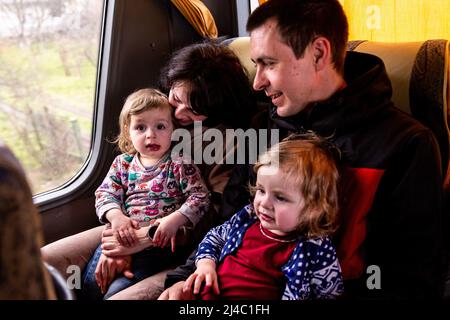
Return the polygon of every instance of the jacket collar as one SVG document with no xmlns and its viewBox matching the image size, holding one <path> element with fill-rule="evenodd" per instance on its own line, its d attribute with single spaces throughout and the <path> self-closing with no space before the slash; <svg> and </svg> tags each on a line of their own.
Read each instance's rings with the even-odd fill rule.
<svg viewBox="0 0 450 320">
<path fill-rule="evenodd" d="M 348 85 L 343 89 L 335 93 L 327 100 L 313 103 L 301 112 L 293 116 L 287 117 L 281 117 L 276 114 L 276 107 L 272 106 L 270 112 L 270 118 L 277 127 L 288 132 L 300 132 L 308 130 L 312 130 L 324 136 L 332 136 L 338 131 L 341 133 L 354 130 L 364 124 L 369 117 L 390 105 L 390 99 L 392 95 L 392 88 L 383 63 L 381 59 L 373 55 L 356 52 L 347 52 L 344 75 Z"/>
</svg>

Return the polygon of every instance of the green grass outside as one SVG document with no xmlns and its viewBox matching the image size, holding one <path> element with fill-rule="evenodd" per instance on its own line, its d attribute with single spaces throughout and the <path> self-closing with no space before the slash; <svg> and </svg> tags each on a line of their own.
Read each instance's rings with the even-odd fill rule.
<svg viewBox="0 0 450 320">
<path fill-rule="evenodd" d="M 21 100 L 11 98 L 13 94 L 10 88 L 0 85 L 0 101 L 16 108 L 24 110 L 24 105 L 28 104 L 34 112 L 42 112 L 44 104 L 48 109 L 50 114 L 59 122 L 65 123 L 66 127 L 70 127 L 70 120 L 76 117 L 82 139 L 86 148 L 88 148 L 91 135 L 96 73 L 96 68 L 84 57 L 82 52 L 76 52 L 75 45 L 67 44 L 67 64 L 70 68 L 71 76 L 66 76 L 59 51 L 61 44 L 49 43 L 44 45 L 28 47 L 20 47 L 12 43 L 0 42 L 0 62 L 8 67 L 7 71 L 0 66 L 0 76 L 4 77 L 9 75 L 17 79 L 17 83 L 24 83 L 23 88 L 30 88 L 29 92 L 37 92 L 39 96 L 27 95 Z M 29 156 L 29 150 L 18 136 L 8 116 L 2 112 L 0 116 L 0 136 L 11 148 L 22 163 L 31 178 L 34 191 L 39 192 L 44 191 L 62 184 L 75 174 L 82 164 L 78 164 L 72 168 L 73 172 L 69 172 L 51 182 L 47 182 L 49 175 L 44 173 L 38 174 L 34 172 L 40 170 L 40 164 L 33 158 Z M 44 143 L 52 143 L 51 140 Z"/>
</svg>

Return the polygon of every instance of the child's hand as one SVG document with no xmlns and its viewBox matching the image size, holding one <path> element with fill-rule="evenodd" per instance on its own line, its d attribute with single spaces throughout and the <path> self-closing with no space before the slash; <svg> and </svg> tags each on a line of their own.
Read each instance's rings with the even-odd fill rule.
<svg viewBox="0 0 450 320">
<path fill-rule="evenodd" d="M 102 233 L 102 240 L 101 238 L 102 246 L 102 253 L 109 257 L 113 257 L 126 255 L 130 255 L 141 251 L 153 245 L 153 243 L 149 240 L 147 235 L 149 227 L 144 227 L 135 231 L 137 238 L 137 240 L 133 246 L 129 247 L 124 246 L 120 244 L 116 237 L 115 237 L 111 228 L 106 228 Z"/>
<path fill-rule="evenodd" d="M 111 209 L 113 210 L 108 211 L 106 216 L 108 220 L 111 224 L 111 228 L 113 232 L 113 234 L 121 245 L 128 247 L 132 246 L 136 243 L 137 237 L 134 230 L 139 229 L 139 223 L 136 221 L 131 219 L 123 214 L 120 210 L 116 209 Z"/>
<path fill-rule="evenodd" d="M 170 241 L 171 245 L 172 252 L 176 251 L 175 250 L 176 234 L 179 228 L 187 223 L 188 219 L 182 214 L 178 210 L 169 215 L 157 220 L 153 223 L 159 225 L 153 237 L 153 242 L 155 246 L 161 247 L 165 247 Z"/>
<path fill-rule="evenodd" d="M 183 292 L 187 292 L 191 291 L 193 285 L 193 294 L 197 294 L 200 293 L 200 289 L 203 282 L 205 282 L 205 288 L 206 292 L 213 288 L 213 293 L 217 295 L 220 294 L 217 276 L 216 269 L 216 264 L 213 260 L 206 258 L 197 261 L 197 268 L 195 272 L 189 276 L 184 285 Z"/>
</svg>

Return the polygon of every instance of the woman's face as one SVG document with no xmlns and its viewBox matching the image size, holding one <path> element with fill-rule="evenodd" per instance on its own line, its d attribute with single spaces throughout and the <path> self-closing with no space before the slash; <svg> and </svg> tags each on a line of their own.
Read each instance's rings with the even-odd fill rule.
<svg viewBox="0 0 450 320">
<path fill-rule="evenodd" d="M 175 116 L 178 120 L 181 126 L 187 126 L 191 124 L 195 121 L 204 121 L 207 117 L 203 115 L 197 113 L 191 108 L 190 103 L 187 96 L 189 87 L 183 82 L 178 82 L 173 85 L 169 93 L 169 102 L 175 109 Z"/>
</svg>

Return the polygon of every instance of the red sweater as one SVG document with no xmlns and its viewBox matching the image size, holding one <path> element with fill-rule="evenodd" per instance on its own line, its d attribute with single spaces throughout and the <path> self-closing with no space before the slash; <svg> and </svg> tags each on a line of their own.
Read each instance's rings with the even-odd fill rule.
<svg viewBox="0 0 450 320">
<path fill-rule="evenodd" d="M 280 268 L 287 262 L 296 246 L 296 241 L 282 242 L 271 239 L 269 237 L 286 240 L 286 237 L 281 237 L 272 233 L 265 229 L 263 230 L 267 237 L 260 231 L 260 222 L 256 221 L 245 233 L 241 247 L 232 255 L 228 255 L 218 267 L 217 272 L 219 281 L 220 297 L 215 296 L 212 292 L 202 293 L 202 300 L 209 300 L 221 299 L 234 300 L 246 299 L 259 300 L 280 300 L 285 287 L 286 280 Z"/>
</svg>

